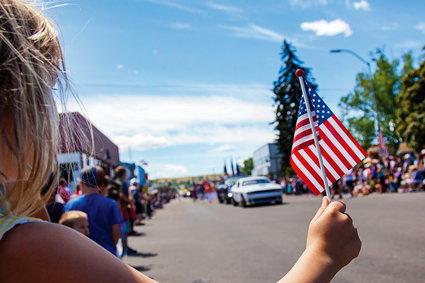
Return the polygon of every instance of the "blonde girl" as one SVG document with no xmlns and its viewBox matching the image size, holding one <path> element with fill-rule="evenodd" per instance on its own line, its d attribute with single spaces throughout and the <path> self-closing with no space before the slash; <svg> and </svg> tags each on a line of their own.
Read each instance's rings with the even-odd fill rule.
<svg viewBox="0 0 425 283">
<path fill-rule="evenodd" d="M 124 263 L 83 235 L 67 227 L 46 222 L 30 216 L 43 215 L 45 199 L 41 198 L 40 191 L 47 181 L 51 173 L 58 171 L 56 159 L 59 137 L 56 103 L 60 103 L 62 94 L 60 90 L 66 83 L 62 53 L 54 26 L 44 15 L 31 5 L 21 0 L 0 0 L 0 282 L 155 282 Z M 282 278 L 282 282 L 327 282 L 345 265 L 358 255 L 360 248 L 360 241 L 350 218 L 345 212 L 345 204 L 338 202 L 329 203 L 325 200 L 310 224 L 306 249 L 298 261 L 286 276 Z M 59 89 L 55 98 L 53 88 Z M 50 197 L 48 192 L 44 198 Z"/>
</svg>

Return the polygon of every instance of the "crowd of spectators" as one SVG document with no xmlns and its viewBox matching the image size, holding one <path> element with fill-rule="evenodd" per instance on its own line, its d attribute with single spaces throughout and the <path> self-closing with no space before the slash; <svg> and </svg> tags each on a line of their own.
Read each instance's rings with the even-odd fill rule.
<svg viewBox="0 0 425 283">
<path fill-rule="evenodd" d="M 51 221 L 67 226 L 84 234 L 113 254 L 118 257 L 137 255 L 138 251 L 129 246 L 129 236 L 138 236 L 143 235 L 135 231 L 134 225 L 145 225 L 143 221 L 151 219 L 156 209 L 161 208 L 172 198 L 172 194 L 155 189 L 150 191 L 147 186 L 141 186 L 135 178 L 128 180 L 125 167 L 119 166 L 114 170 L 114 177 L 106 175 L 104 169 L 98 166 L 92 166 L 82 170 L 79 183 L 75 189 L 68 187 L 66 180 L 61 179 L 46 205 Z M 53 176 L 49 182 L 54 182 Z M 47 184 L 43 191 L 47 191 Z"/>
<path fill-rule="evenodd" d="M 204 181 L 197 183 L 193 183 L 193 187 L 191 191 L 190 195 L 194 202 L 198 200 L 206 200 L 210 202 L 211 203 L 216 197 L 216 193 L 217 189 L 216 188 L 217 182 L 211 182 L 208 180 L 204 180 Z"/>
<path fill-rule="evenodd" d="M 410 152 L 400 156 L 390 156 L 386 158 L 372 158 L 368 157 L 351 170 L 331 187 L 332 196 L 342 198 L 344 194 L 350 197 L 363 195 L 367 195 L 372 193 L 399 192 L 416 192 L 425 190 L 425 150 L 422 150 L 418 156 Z M 284 193 L 298 195 L 310 192 L 300 178 L 293 176 L 294 177 L 283 178 L 280 183 Z"/>
</svg>

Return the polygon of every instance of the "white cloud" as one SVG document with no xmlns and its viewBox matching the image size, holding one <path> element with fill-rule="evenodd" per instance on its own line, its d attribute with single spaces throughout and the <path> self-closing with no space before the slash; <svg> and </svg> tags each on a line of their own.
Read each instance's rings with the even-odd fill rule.
<svg viewBox="0 0 425 283">
<path fill-rule="evenodd" d="M 357 10 L 362 10 L 369 11 L 370 9 L 370 5 L 366 0 L 362 0 L 358 2 L 353 2 L 353 7 Z"/>
<path fill-rule="evenodd" d="M 217 10 L 222 11 L 229 14 L 234 14 L 242 12 L 242 10 L 241 9 L 237 7 L 224 5 L 213 2 L 209 1 L 211 2 L 207 2 L 206 5 L 210 8 Z"/>
<path fill-rule="evenodd" d="M 228 144 L 224 144 L 220 146 L 211 150 L 211 152 L 218 153 L 227 152 L 235 149 L 237 147 L 234 145 Z"/>
<path fill-rule="evenodd" d="M 192 144 L 259 144 L 272 141 L 275 137 L 272 128 L 268 123 L 274 120 L 274 115 L 271 99 L 265 99 L 270 93 L 267 87 L 260 87 L 255 85 L 235 86 L 216 85 L 216 94 L 213 94 L 214 85 L 191 85 L 186 89 L 197 89 L 203 96 L 193 94 L 179 95 L 154 95 L 150 94 L 128 95 L 92 95 L 88 97 L 81 97 L 88 118 L 123 150 L 127 149 L 131 146 L 132 150 L 143 150 L 177 145 Z M 71 105 L 67 108 L 71 111 L 80 111 L 80 107 Z M 220 150 L 227 150 L 223 146 Z M 263 99 L 258 99 L 261 94 Z"/>
<path fill-rule="evenodd" d="M 162 178 L 171 176 L 175 177 L 179 177 L 187 175 L 189 171 L 185 166 L 173 164 L 154 164 L 149 166 L 149 173 L 150 175 L 155 177 L 156 178 Z"/>
<path fill-rule="evenodd" d="M 312 6 L 324 6 L 328 4 L 329 2 L 329 0 L 290 0 L 289 3 L 292 7 L 297 8 L 308 8 Z"/>
<path fill-rule="evenodd" d="M 307 22 L 301 23 L 301 29 L 307 31 L 309 30 L 314 31 L 317 36 L 334 36 L 339 34 L 342 33 L 347 37 L 351 35 L 352 31 L 348 23 L 340 19 L 337 19 L 333 21 L 319 20 L 320 21 Z"/>
<path fill-rule="evenodd" d="M 394 23 L 387 25 L 385 25 L 381 26 L 381 30 L 385 31 L 389 31 L 396 30 L 399 28 L 399 24 L 398 22 L 394 22 Z"/>
<path fill-rule="evenodd" d="M 172 8 L 187 12 L 197 14 L 204 14 L 204 12 L 203 10 L 191 7 L 178 3 L 174 1 L 168 0 L 138 0 L 138 2 L 148 2 L 164 6 L 170 8 Z"/>
<path fill-rule="evenodd" d="M 124 65 L 122 64 L 117 64 L 116 67 L 118 69 L 123 69 L 124 67 Z"/>
<path fill-rule="evenodd" d="M 181 30 L 186 29 L 190 29 L 191 27 L 191 25 L 187 23 L 183 23 L 175 22 L 177 23 L 173 23 L 169 26 L 174 29 L 179 29 Z"/>
<path fill-rule="evenodd" d="M 425 33 L 425 22 L 422 22 L 418 24 L 415 26 L 416 29 L 424 33 Z"/>
<path fill-rule="evenodd" d="M 233 26 L 219 25 L 220 28 L 231 31 L 234 37 L 242 38 L 255 39 L 276 42 L 281 44 L 284 39 L 299 47 L 308 48 L 311 47 L 301 42 L 297 38 L 289 37 L 283 35 L 278 32 L 257 25 L 252 23 L 251 23 L 246 26 Z"/>
<path fill-rule="evenodd" d="M 221 28 L 226 29 L 232 31 L 234 36 L 242 38 L 247 38 L 264 40 L 269 41 L 277 42 L 281 43 L 283 41 L 284 37 L 284 36 L 272 30 L 253 24 L 249 24 L 249 25 L 245 27 L 231 26 L 220 26 Z"/>
<path fill-rule="evenodd" d="M 135 134 L 129 132 L 128 135 L 116 135 L 112 137 L 113 141 L 120 145 L 121 150 L 125 151 L 131 148 L 132 150 L 139 149 L 144 149 L 148 148 L 151 149 L 169 146 L 171 143 L 166 137 L 160 136 L 155 136 L 143 133 L 139 133 Z"/>
</svg>

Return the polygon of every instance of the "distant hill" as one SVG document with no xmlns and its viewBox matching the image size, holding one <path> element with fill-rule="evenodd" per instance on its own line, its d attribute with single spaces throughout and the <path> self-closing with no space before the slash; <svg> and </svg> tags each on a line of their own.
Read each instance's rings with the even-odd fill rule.
<svg viewBox="0 0 425 283">
<path fill-rule="evenodd" d="M 173 183 L 192 182 L 200 182 L 204 180 L 217 181 L 224 177 L 224 175 L 222 174 L 208 174 L 210 175 L 192 176 L 183 177 L 175 178 L 163 178 L 155 179 L 151 180 L 151 182 L 156 183 L 169 183 L 167 182 Z"/>
</svg>

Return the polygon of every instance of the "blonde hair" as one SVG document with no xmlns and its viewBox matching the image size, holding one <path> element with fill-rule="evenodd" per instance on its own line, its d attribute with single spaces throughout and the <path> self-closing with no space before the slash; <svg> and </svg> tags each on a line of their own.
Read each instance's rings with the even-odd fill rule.
<svg viewBox="0 0 425 283">
<path fill-rule="evenodd" d="M 29 215 L 39 210 L 43 205 L 40 195 L 40 190 L 46 183 L 52 173 L 57 174 L 57 165 L 56 156 L 58 152 L 59 137 L 58 114 L 52 88 L 55 84 L 61 91 L 67 83 L 62 53 L 55 28 L 49 19 L 33 6 L 23 0 L 0 0 L 0 145 L 8 150 L 13 156 L 16 164 L 17 180 L 11 189 L 0 186 L 0 215 L 14 214 Z M 52 190 L 57 183 L 53 181 L 50 191 L 43 198 L 48 199 Z M 2 173 L 2 178 L 9 178 Z"/>
<path fill-rule="evenodd" d="M 75 224 L 75 221 L 79 219 L 84 219 L 88 220 L 88 215 L 85 213 L 81 211 L 75 210 L 71 210 L 69 211 L 64 213 L 61 217 L 59 221 L 59 225 L 60 224 L 73 228 Z"/>
</svg>

